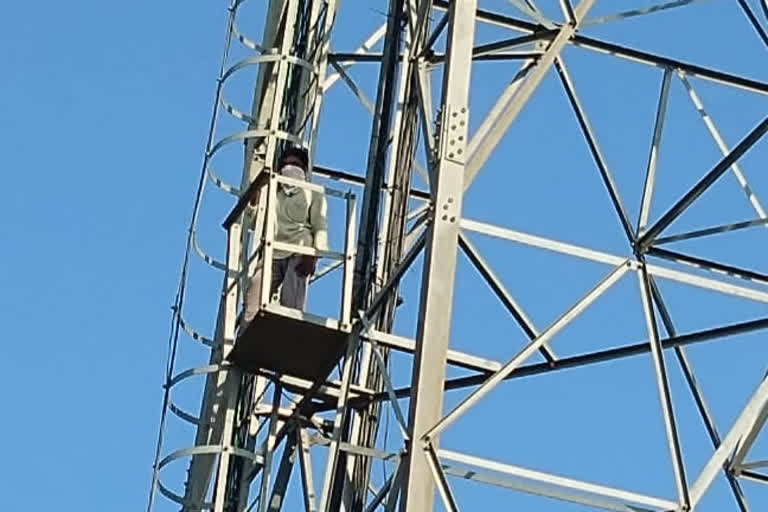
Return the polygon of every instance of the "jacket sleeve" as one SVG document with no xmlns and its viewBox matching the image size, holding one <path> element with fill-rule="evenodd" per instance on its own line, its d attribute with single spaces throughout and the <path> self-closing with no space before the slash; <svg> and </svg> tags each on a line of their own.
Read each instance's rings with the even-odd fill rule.
<svg viewBox="0 0 768 512">
<path fill-rule="evenodd" d="M 313 191 L 312 198 L 312 202 L 310 208 L 309 223 L 313 234 L 314 248 L 318 250 L 328 251 L 327 215 L 327 201 L 324 195 Z"/>
</svg>

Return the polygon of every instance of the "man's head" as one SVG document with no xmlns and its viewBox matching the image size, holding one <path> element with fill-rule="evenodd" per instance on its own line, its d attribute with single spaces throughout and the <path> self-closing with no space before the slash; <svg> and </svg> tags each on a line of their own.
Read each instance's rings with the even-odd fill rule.
<svg viewBox="0 0 768 512">
<path fill-rule="evenodd" d="M 279 165 L 281 169 L 285 166 L 290 165 L 298 166 L 299 167 L 306 172 L 308 168 L 308 155 L 305 149 L 293 146 L 288 146 L 283 152 L 280 158 Z"/>
</svg>

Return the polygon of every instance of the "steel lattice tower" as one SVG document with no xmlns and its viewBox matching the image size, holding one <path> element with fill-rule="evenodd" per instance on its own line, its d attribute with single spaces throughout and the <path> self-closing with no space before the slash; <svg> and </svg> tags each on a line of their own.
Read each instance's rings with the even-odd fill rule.
<svg viewBox="0 0 768 512">
<path fill-rule="evenodd" d="M 175 505 L 185 511 L 279 511 L 292 497 L 308 511 L 482 510 L 484 489 L 504 488 L 513 507 L 538 510 L 707 511 L 706 497 L 716 478 L 725 482 L 734 511 L 764 510 L 767 502 L 752 501 L 745 485 L 768 482 L 768 463 L 754 451 L 768 415 L 768 377 L 753 378 L 748 399 L 734 397 L 732 418 L 716 418 L 688 350 L 717 345 L 766 366 L 766 352 L 736 338 L 764 335 L 768 324 L 768 271 L 763 250 L 768 219 L 750 168 L 765 181 L 768 79 L 764 62 L 737 58 L 740 43 L 768 47 L 767 0 L 677 0 L 658 3 L 597 0 L 403 0 L 360 2 L 333 0 L 232 0 L 212 119 L 173 317 L 167 378 L 149 511 Z M 520 464 L 527 445 L 561 444 L 548 437 L 548 406 L 521 395 L 579 385 L 563 378 L 607 371 L 619 368 L 601 387 L 631 386 L 643 389 L 617 405 L 584 396 L 594 411 L 614 407 L 613 416 L 630 416 L 652 397 L 664 462 L 637 481 L 598 483 L 585 455 L 563 470 L 544 463 Z M 274 240 L 275 162 L 287 144 L 307 147 L 313 164 L 311 188 L 329 197 L 331 250 L 305 250 L 330 262 L 315 275 L 309 297 L 322 297 L 321 313 L 291 311 L 274 303 L 265 284 L 259 318 L 247 327 L 240 316 L 247 277 L 281 245 Z M 684 41 L 715 16 L 724 57 Z M 707 445 L 698 444 L 695 464 L 686 454 L 692 414 Z M 197 326 L 218 292 L 214 335 L 204 336 Z M 505 320 L 485 320 L 486 291 Z M 701 130 L 702 138 L 675 124 L 685 114 Z M 626 384 L 620 377 L 647 367 L 647 379 Z M 723 129 L 714 118 L 730 109 L 741 109 Z M 367 126 L 356 126 L 361 107 L 369 117 Z M 632 451 L 632 436 L 625 432 L 622 450 Z M 200 406 L 196 414 L 185 405 L 191 395 Z M 660 490 L 640 492 L 654 481 Z M 323 144 L 345 147 L 333 154 Z M 565 422 L 556 435 L 568 438 Z M 485 419 L 470 419 L 480 409 Z"/>
</svg>

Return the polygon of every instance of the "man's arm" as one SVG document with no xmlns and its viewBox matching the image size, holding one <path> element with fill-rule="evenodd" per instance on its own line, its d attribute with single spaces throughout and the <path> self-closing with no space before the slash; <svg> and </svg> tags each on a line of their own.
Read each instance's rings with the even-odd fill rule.
<svg viewBox="0 0 768 512">
<path fill-rule="evenodd" d="M 327 202 L 325 196 L 320 193 L 313 192 L 312 197 L 312 202 L 310 206 L 309 217 L 309 222 L 311 230 L 313 234 L 313 244 L 315 249 L 324 251 L 328 251 L 327 215 Z"/>
<path fill-rule="evenodd" d="M 312 192 L 308 223 L 313 236 L 313 247 L 317 250 L 328 251 L 327 221 L 327 202 L 323 194 Z M 315 274 L 318 257 L 304 255 L 297 268 L 300 275 L 309 276 Z"/>
</svg>

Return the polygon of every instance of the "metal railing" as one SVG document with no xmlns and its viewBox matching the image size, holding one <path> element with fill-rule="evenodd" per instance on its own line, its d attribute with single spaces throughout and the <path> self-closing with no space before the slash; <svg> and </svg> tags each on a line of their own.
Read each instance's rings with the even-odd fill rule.
<svg viewBox="0 0 768 512">
<path fill-rule="evenodd" d="M 356 196 L 351 192 L 286 177 L 271 171 L 265 171 L 254 181 L 230 214 L 224 224 L 229 236 L 233 236 L 232 226 L 239 222 L 244 228 L 249 222 L 249 213 L 255 218 L 253 225 L 257 246 L 251 251 L 246 244 L 242 244 L 239 269 L 229 269 L 236 272 L 236 281 L 241 290 L 247 290 L 249 280 L 260 267 L 261 271 L 261 289 L 258 294 L 258 310 L 284 315 L 346 331 L 350 331 L 352 316 L 352 288 L 356 243 Z M 340 268 L 342 273 L 340 301 L 338 317 L 328 318 L 281 305 L 272 294 L 271 282 L 274 251 L 309 256 L 333 261 L 331 267 Z M 320 195 L 324 198 L 342 200 L 345 204 L 343 249 L 339 250 L 320 250 L 310 246 L 287 243 L 276 240 L 277 192 L 280 184 L 290 185 Z M 339 226 L 329 225 L 329 231 Z"/>
</svg>

